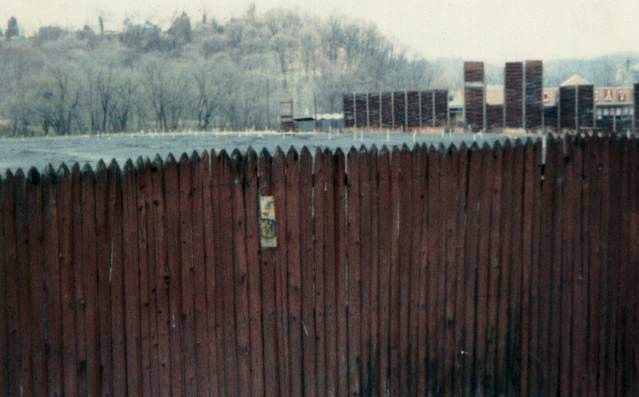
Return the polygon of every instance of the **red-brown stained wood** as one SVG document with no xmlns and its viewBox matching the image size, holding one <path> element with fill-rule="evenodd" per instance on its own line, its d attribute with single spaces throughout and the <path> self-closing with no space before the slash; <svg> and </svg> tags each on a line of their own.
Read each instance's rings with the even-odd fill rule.
<svg viewBox="0 0 639 397">
<path fill-rule="evenodd" d="M 398 267 L 399 271 L 399 306 L 394 306 L 398 314 L 398 326 L 399 340 L 396 340 L 399 360 L 397 369 L 399 382 L 396 389 L 400 395 L 409 395 L 410 377 L 408 372 L 409 352 L 409 317 L 410 295 L 410 280 L 411 272 L 410 261 L 411 237 L 413 217 L 411 213 L 411 208 L 413 192 L 412 179 L 413 168 L 411 164 L 411 154 L 407 146 L 403 146 L 399 154 L 399 162 L 401 177 L 399 187 L 400 191 L 399 212 L 399 253 Z"/>
<path fill-rule="evenodd" d="M 209 387 L 207 391 L 211 397 L 225 395 L 221 386 L 223 376 L 217 344 L 218 338 L 216 324 L 216 293 L 219 288 L 216 276 L 216 267 L 218 259 L 216 249 L 217 231 L 215 227 L 217 200 L 213 186 L 214 164 L 218 158 L 213 150 L 210 155 L 206 150 L 202 157 L 202 190 L 202 199 L 204 223 L 204 237 L 205 258 L 204 265 L 205 273 L 206 321 L 207 343 L 202 348 L 208 356 L 208 373 Z"/>
<path fill-rule="evenodd" d="M 441 241 L 442 213 L 440 205 L 440 190 L 441 154 L 439 150 L 431 146 L 428 152 L 428 225 L 427 233 L 428 240 L 427 254 L 428 258 L 427 285 L 427 316 L 427 341 L 428 353 L 426 364 L 427 380 L 426 384 L 428 393 L 433 394 L 441 393 L 439 376 L 441 372 L 439 368 L 440 346 L 440 309 L 443 305 L 439 302 L 441 265 Z"/>
<path fill-rule="evenodd" d="M 512 246 L 510 260 L 510 289 L 508 305 L 508 326 L 509 330 L 507 342 L 506 375 L 507 388 L 506 393 L 517 395 L 521 393 L 521 380 L 522 376 L 521 367 L 522 325 L 522 297 L 523 289 L 522 285 L 523 245 L 523 232 L 525 223 L 523 218 L 524 204 L 524 196 L 525 150 L 520 141 L 518 140 L 514 142 L 513 155 L 512 220 Z"/>
<path fill-rule="evenodd" d="M 73 235 L 73 252 L 72 260 L 74 264 L 74 277 L 73 282 L 75 289 L 73 298 L 76 306 L 75 315 L 76 350 L 77 348 L 76 368 L 78 379 L 78 387 L 77 391 L 78 395 L 86 395 L 87 391 L 87 385 L 86 368 L 87 360 L 86 353 L 87 349 L 86 330 L 86 326 L 85 273 L 87 264 L 83 262 L 82 255 L 85 235 L 83 230 L 82 217 L 81 185 L 79 164 L 75 163 L 72 168 L 71 172 L 72 188 L 72 209 Z"/>
<path fill-rule="evenodd" d="M 318 149 L 315 155 L 315 179 L 314 194 L 315 198 L 314 207 L 315 239 L 315 294 L 314 298 L 315 310 L 316 350 L 317 386 L 317 395 L 320 396 L 326 395 L 327 379 L 327 355 L 326 348 L 327 344 L 326 335 L 326 327 L 325 318 L 326 314 L 325 305 L 325 295 L 326 291 L 325 282 L 325 272 L 326 264 L 325 260 L 326 240 L 326 216 L 325 216 L 327 201 L 326 195 L 328 180 L 328 157 L 325 153 Z"/>
<path fill-rule="evenodd" d="M 336 332 L 338 395 L 348 395 L 348 361 L 347 342 L 348 344 L 346 325 L 347 327 L 347 284 L 346 271 L 347 239 L 346 235 L 347 231 L 346 210 L 346 170 L 345 157 L 340 148 L 336 148 L 334 155 L 335 208 L 336 270 L 336 284 L 335 288 L 336 296 L 336 322 L 337 328 Z"/>
<path fill-rule="evenodd" d="M 463 371 L 465 356 L 465 317 L 470 314 L 466 308 L 466 295 L 470 293 L 466 287 L 465 283 L 465 279 L 467 275 L 465 266 L 466 258 L 465 248 L 467 236 L 467 224 L 468 202 L 469 152 L 467 146 L 462 143 L 459 150 L 458 169 L 456 177 L 457 201 L 457 209 L 455 231 L 455 244 L 454 248 L 455 256 L 455 298 L 453 368 L 453 377 L 452 394 L 456 396 L 461 396 L 463 392 Z"/>
<path fill-rule="evenodd" d="M 392 224 L 391 219 L 392 209 L 391 205 L 390 154 L 387 148 L 383 147 L 380 152 L 379 165 L 379 184 L 378 190 L 379 194 L 378 215 L 379 226 L 378 230 L 379 264 L 379 338 L 378 388 L 377 393 L 381 395 L 387 395 L 389 388 L 389 376 L 390 310 L 391 249 Z"/>
<path fill-rule="evenodd" d="M 422 251 L 422 234 L 424 217 L 425 187 L 425 153 L 423 147 L 415 145 L 412 151 L 413 170 L 411 182 L 412 187 L 411 204 L 411 243 L 410 256 L 411 272 L 409 276 L 410 288 L 410 299 L 408 333 L 409 340 L 407 356 L 408 360 L 408 367 L 407 372 L 410 384 L 409 393 L 416 396 L 419 376 L 419 332 L 420 294 L 424 287 L 421 277 L 423 268 Z"/>
<path fill-rule="evenodd" d="M 99 392 L 99 363 L 98 314 L 98 293 L 97 260 L 96 250 L 97 248 L 96 217 L 95 176 L 90 167 L 85 167 L 82 172 L 81 180 L 82 186 L 82 228 L 83 232 L 82 261 L 84 268 L 85 302 L 86 324 L 86 338 L 87 344 L 86 361 L 87 395 L 97 396 Z"/>
<path fill-rule="evenodd" d="M 190 158 L 192 169 L 192 215 L 193 254 L 194 300 L 195 340 L 197 396 L 210 396 L 211 385 L 209 378 L 209 368 L 210 356 L 208 350 L 209 344 L 207 306 L 207 274 L 205 264 L 205 224 L 204 197 L 205 169 L 208 169 L 208 157 L 201 159 L 195 151 Z"/>
<path fill-rule="evenodd" d="M 379 220 L 380 195 L 379 190 L 379 154 L 376 147 L 372 146 L 368 154 L 369 160 L 369 172 L 370 187 L 369 189 L 371 202 L 370 215 L 371 224 L 370 245 L 371 256 L 370 265 L 371 266 L 370 273 L 371 282 L 370 301 L 371 310 L 369 326 L 371 335 L 370 352 L 368 362 L 368 366 L 367 377 L 368 381 L 366 389 L 367 395 L 375 395 L 379 393 L 379 389 L 380 369 L 379 365 L 380 349 L 381 344 L 380 339 L 380 330 L 379 326 L 380 322 L 380 265 L 380 246 L 379 241 L 380 237 Z M 367 200 L 363 200 L 364 206 Z"/>
<path fill-rule="evenodd" d="M 7 287 L 7 260 L 6 256 L 7 250 L 5 246 L 6 236 L 5 238 L 4 222 L 8 215 L 4 211 L 4 204 L 7 198 L 2 194 L 6 192 L 6 186 L 3 192 L 3 178 L 0 174 L 0 289 L 0 298 L 2 298 L 0 305 L 0 369 L 2 370 L 0 374 L 0 389 L 3 393 L 8 394 L 8 389 L 10 381 L 8 374 L 8 340 L 7 336 L 8 332 L 7 327 L 8 323 L 7 316 L 7 299 L 6 295 Z"/>
<path fill-rule="evenodd" d="M 78 385 L 76 360 L 77 358 L 75 316 L 77 309 L 74 286 L 74 263 L 73 259 L 74 239 L 73 206 L 73 184 L 67 168 L 64 164 L 58 172 L 60 180 L 60 194 L 58 203 L 58 210 L 60 215 L 58 225 L 60 240 L 61 281 L 62 307 L 62 351 L 64 386 L 64 395 L 76 396 Z"/>
<path fill-rule="evenodd" d="M 251 390 L 250 363 L 250 342 L 248 292 L 248 278 L 246 244 L 246 215 L 244 203 L 244 175 L 242 171 L 243 161 L 241 154 L 237 150 L 232 153 L 231 165 L 231 180 L 233 216 L 232 232 L 233 236 L 233 255 L 235 294 L 236 335 L 237 339 L 238 396 L 244 396 L 249 395 Z"/>
<path fill-rule="evenodd" d="M 7 386 L 7 395 L 19 395 L 20 377 L 20 346 L 19 339 L 20 325 L 19 321 L 20 311 L 19 305 L 18 274 L 19 269 L 17 265 L 18 257 L 17 227 L 16 198 L 18 184 L 14 175 L 8 172 L 3 184 L 3 190 L 4 200 L 3 204 L 4 222 L 4 232 L 5 258 L 7 264 L 6 273 L 6 291 L 7 357 L 6 366 Z"/>
<path fill-rule="evenodd" d="M 465 330 L 461 355 L 462 369 L 462 376 L 459 381 L 462 387 L 461 395 L 470 397 L 475 391 L 474 365 L 476 356 L 474 349 L 475 343 L 477 312 L 477 277 L 479 241 L 481 231 L 479 227 L 482 201 L 480 196 L 481 188 L 482 156 L 477 146 L 473 145 L 469 150 L 467 206 L 468 212 L 466 225 L 464 282 L 465 298 L 463 302 L 466 312 L 464 323 Z"/>
<path fill-rule="evenodd" d="M 297 151 L 291 147 L 286 157 L 286 215 L 285 219 L 286 224 L 287 256 L 288 270 L 287 291 L 288 313 L 288 334 L 290 354 L 290 369 L 291 395 L 303 395 L 303 381 L 302 330 L 301 315 L 302 304 L 301 291 L 301 273 L 300 262 L 301 258 L 300 225 L 300 210 L 301 206 L 300 197 L 300 163 Z"/>
<path fill-rule="evenodd" d="M 495 163 L 491 149 L 486 144 L 480 151 L 482 159 L 482 175 L 480 184 L 481 188 L 480 194 L 481 198 L 479 226 L 480 232 L 478 255 L 479 259 L 477 274 L 477 299 L 476 344 L 474 348 L 475 362 L 475 377 L 474 384 L 477 392 L 484 393 L 487 389 L 486 379 L 487 375 L 486 359 L 487 347 L 488 306 L 490 258 L 489 254 L 490 240 L 491 209 L 493 200 L 493 179 L 495 172 Z"/>
<path fill-rule="evenodd" d="M 546 270 L 550 273 L 551 279 L 549 287 L 551 292 L 549 306 L 549 320 L 545 324 L 550 339 L 549 349 L 546 359 L 550 361 L 551 365 L 547 366 L 547 377 L 551 393 L 559 393 L 560 382 L 561 340 L 561 297 L 562 254 L 562 232 L 564 220 L 563 211 L 565 170 L 563 156 L 562 141 L 554 142 L 553 157 L 553 165 L 555 169 L 554 184 L 552 188 L 553 193 L 552 244 L 550 268 Z"/>
<path fill-rule="evenodd" d="M 151 187 L 150 173 L 142 159 L 138 158 L 136 163 L 137 173 L 136 199 L 137 221 L 138 264 L 139 270 L 140 312 L 140 324 L 141 378 L 141 396 L 152 394 L 153 375 L 152 377 L 153 364 L 152 330 L 151 323 L 156 331 L 155 322 L 151 320 L 151 315 L 155 313 L 154 298 L 152 292 L 154 281 L 153 261 L 149 254 L 153 252 L 148 249 L 151 242 L 149 237 L 152 233 L 152 228 L 148 227 L 148 220 L 153 218 L 147 201 Z"/>
<path fill-rule="evenodd" d="M 290 364 L 288 332 L 288 293 L 287 287 L 288 283 L 287 272 L 287 245 L 286 210 L 287 206 L 286 197 L 286 165 L 284 153 L 278 148 L 275 153 L 273 160 L 273 195 L 275 204 L 277 243 L 277 247 L 275 251 L 275 289 L 277 321 L 277 334 L 279 369 L 280 393 L 284 396 L 290 395 Z"/>
<path fill-rule="evenodd" d="M 181 279 L 181 307 L 178 313 L 182 319 L 182 350 L 184 366 L 184 392 L 186 396 L 193 396 L 197 395 L 195 336 L 194 301 L 194 281 L 193 242 L 192 219 L 192 188 L 193 184 L 192 175 L 192 163 L 186 154 L 182 154 L 179 163 L 179 223 L 180 237 L 179 258 L 181 270 L 178 274 Z"/>
<path fill-rule="evenodd" d="M 585 236 L 584 224 L 588 223 L 587 209 L 585 205 L 586 193 L 584 179 L 584 143 L 581 137 L 577 137 L 574 143 L 574 171 L 571 175 L 574 179 L 574 187 L 573 218 L 575 222 L 573 233 L 574 248 L 573 253 L 573 293 L 571 306 L 573 310 L 573 337 L 572 342 L 574 347 L 571 357 L 573 371 L 571 375 L 572 387 L 571 395 L 587 395 L 587 376 L 586 371 L 587 349 L 587 299 L 588 265 L 589 259 L 584 253 L 584 247 L 588 245 Z"/>
<path fill-rule="evenodd" d="M 262 328 L 261 274 L 259 252 L 259 225 L 258 168 L 258 157 L 254 150 L 249 149 L 245 158 L 245 178 L 244 193 L 246 221 L 246 240 L 249 299 L 250 353 L 251 365 L 251 394 L 255 396 L 264 396 L 264 366 Z"/>
<path fill-rule="evenodd" d="M 394 146 L 391 154 L 390 173 L 390 196 L 391 202 L 389 208 L 390 225 L 388 227 L 386 237 L 390 239 L 390 261 L 389 266 L 390 274 L 389 319 L 388 317 L 389 337 L 388 343 L 389 347 L 389 360 L 390 364 L 389 373 L 389 390 L 391 396 L 396 396 L 400 394 L 400 307 L 401 300 L 400 255 L 400 211 L 401 207 L 400 200 L 400 184 L 403 179 L 401 174 L 400 149 Z"/>
<path fill-rule="evenodd" d="M 95 179 L 95 215 L 96 239 L 98 243 L 96 248 L 97 298 L 98 309 L 97 313 L 98 321 L 98 338 L 99 348 L 97 352 L 99 356 L 98 362 L 99 366 L 98 382 L 99 386 L 99 395 L 104 396 L 112 395 L 113 379 L 113 356 L 111 346 L 112 329 L 111 306 L 111 283 L 110 275 L 111 231 L 109 177 L 105 163 L 101 161 L 97 164 Z M 49 201 L 53 198 L 49 192 Z"/>
<path fill-rule="evenodd" d="M 123 241 L 124 263 L 124 300 L 127 378 L 127 391 L 129 395 L 135 396 L 140 395 L 142 378 L 140 339 L 140 305 L 139 264 L 137 228 L 137 180 L 134 167 L 131 161 L 127 161 L 124 168 L 123 179 Z"/>
<path fill-rule="evenodd" d="M 358 393 L 365 395 L 370 392 L 370 382 L 369 375 L 372 368 L 371 361 L 372 330 L 370 325 L 373 310 L 377 310 L 372 303 L 372 255 L 373 245 L 371 241 L 371 226 L 372 222 L 371 205 L 371 165 L 369 153 L 363 146 L 357 153 L 353 159 L 349 158 L 349 175 L 352 162 L 357 162 L 359 190 L 355 190 L 351 185 L 355 182 L 349 177 L 349 183 L 352 189 L 349 193 L 349 204 L 352 196 L 360 205 L 359 215 L 356 219 L 359 236 L 358 240 L 359 254 L 359 272 L 361 289 L 360 296 L 360 316 L 359 320 L 360 346 L 360 353 L 356 368 L 358 369 L 357 388 L 353 388 L 353 381 L 349 385 L 351 390 L 356 389 Z M 349 256 L 349 269 L 351 261 Z M 351 294 L 349 281 L 349 294 Z"/>
<path fill-rule="evenodd" d="M 279 369 L 278 352 L 277 325 L 277 314 L 275 292 L 275 249 L 269 248 L 261 248 L 260 252 L 261 256 L 261 276 L 263 296 L 263 322 L 264 336 L 263 340 L 264 346 L 264 369 L 265 391 L 265 395 L 280 395 Z M 271 196 L 273 193 L 273 168 L 272 159 L 269 153 L 265 150 L 261 152 L 259 160 L 259 190 L 260 196 Z"/>
<path fill-rule="evenodd" d="M 361 210 L 360 203 L 360 192 L 362 188 L 360 184 L 360 156 L 354 147 L 348 153 L 347 163 L 348 171 L 347 209 L 348 235 L 348 276 L 348 355 L 349 395 L 357 395 L 360 391 L 360 386 L 362 377 L 361 368 L 361 356 L 362 344 L 366 342 L 362 335 L 362 275 L 361 246 L 360 217 L 364 215 Z"/>
<path fill-rule="evenodd" d="M 235 309 L 236 310 L 234 277 L 233 244 L 232 182 L 230 159 L 224 150 L 219 156 L 219 176 L 220 180 L 219 203 L 220 256 L 221 260 L 219 265 L 223 304 L 220 308 L 222 315 L 222 324 L 224 335 L 223 350 L 226 394 L 237 395 L 238 389 L 238 369 L 237 364 L 238 360 L 237 349 Z"/>
<path fill-rule="evenodd" d="M 497 293 L 496 365 L 495 380 L 497 394 L 503 394 L 507 392 L 507 386 L 511 369 L 508 364 L 508 341 L 512 334 L 512 324 L 509 317 L 509 312 L 511 296 L 511 250 L 516 243 L 513 239 L 513 212 L 514 208 L 513 189 L 513 178 L 514 170 L 513 149 L 510 141 L 506 141 L 503 150 L 503 167 L 500 228 L 501 234 L 499 242 L 499 258 L 498 267 L 499 271 Z"/>
<path fill-rule="evenodd" d="M 172 234 L 167 234 L 167 222 L 166 217 L 167 205 L 164 193 L 164 169 L 162 159 L 156 157 L 151 166 L 153 226 L 155 233 L 154 244 L 155 284 L 157 298 L 156 319 L 158 346 L 158 388 L 160 396 L 165 397 L 171 395 L 171 365 L 170 332 L 171 328 L 170 315 L 170 269 L 167 255 L 168 251 L 167 240 Z"/>
<path fill-rule="evenodd" d="M 429 337 L 429 328 L 428 318 L 430 310 L 428 305 L 429 303 L 430 286 L 429 281 L 429 265 L 428 261 L 430 252 L 428 243 L 430 239 L 429 230 L 429 226 L 431 218 L 429 208 L 430 186 L 431 186 L 429 173 L 430 167 L 429 160 L 430 154 L 425 144 L 420 150 L 419 155 L 421 158 L 419 178 L 420 190 L 422 202 L 421 208 L 422 214 L 422 221 L 420 229 L 421 236 L 419 242 L 420 247 L 418 256 L 419 266 L 419 274 L 417 282 L 420 287 L 418 289 L 418 306 L 417 325 L 418 331 L 416 375 L 416 394 L 421 396 L 426 395 L 428 389 L 429 375 L 427 371 L 428 365 Z"/>
<path fill-rule="evenodd" d="M 324 295 L 325 315 L 324 319 L 325 327 L 326 353 L 326 395 L 337 395 L 338 380 L 337 343 L 336 277 L 337 268 L 335 214 L 336 210 L 335 187 L 335 158 L 330 151 L 326 150 L 324 154 L 326 157 L 326 172 L 327 178 L 325 182 L 325 205 L 324 216 L 325 240 L 324 261 Z"/>
<path fill-rule="evenodd" d="M 318 248 L 314 245 L 313 236 L 314 221 L 313 180 L 313 157 L 305 146 L 301 151 L 300 160 L 300 216 L 299 220 L 300 230 L 301 262 L 300 270 L 301 274 L 301 316 L 303 364 L 304 396 L 317 397 L 316 340 L 316 331 L 314 315 L 315 302 L 314 295 L 314 251 Z"/>
<path fill-rule="evenodd" d="M 499 143 L 495 143 L 493 150 L 493 157 L 495 174 L 493 179 L 492 194 L 491 220 L 489 229 L 490 233 L 488 281 L 487 287 L 488 289 L 488 299 L 487 303 L 488 309 L 487 327 L 486 334 L 486 357 L 485 361 L 486 373 L 485 383 L 486 385 L 486 392 L 490 395 L 498 393 L 496 380 L 498 369 L 496 366 L 496 357 L 498 345 L 498 326 L 497 322 L 499 283 L 499 279 L 501 271 L 500 260 L 502 208 L 502 203 L 501 199 L 503 192 L 503 164 L 504 150 Z"/>
<path fill-rule="evenodd" d="M 184 375 L 183 333 L 182 308 L 182 282 L 181 277 L 182 273 L 180 255 L 180 248 L 179 244 L 181 240 L 179 199 L 180 197 L 179 166 L 170 154 L 165 164 L 165 199 L 166 213 L 165 236 L 167 247 L 167 257 L 168 277 L 166 281 L 169 292 L 169 322 L 170 338 L 169 342 L 171 362 L 171 395 L 180 396 L 184 395 Z"/>
</svg>

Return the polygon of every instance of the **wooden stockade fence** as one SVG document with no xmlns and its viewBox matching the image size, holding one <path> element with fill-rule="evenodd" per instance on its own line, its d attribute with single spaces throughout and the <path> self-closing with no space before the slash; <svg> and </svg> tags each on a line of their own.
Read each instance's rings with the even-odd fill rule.
<svg viewBox="0 0 639 397">
<path fill-rule="evenodd" d="M 515 396 L 639 396 L 637 300 L 639 293 L 639 143 L 636 138 L 580 138 L 548 139 L 545 165 L 541 165 L 542 145 L 538 142 L 509 142 L 497 147 L 385 149 L 274 153 L 211 153 L 126 164 L 122 172 L 116 164 L 83 169 L 7 174 L 0 186 L 0 312 L 1 394 L 5 396 L 342 396 L 350 395 Z M 260 249 L 258 209 L 261 196 L 274 198 L 277 247 Z"/>
</svg>

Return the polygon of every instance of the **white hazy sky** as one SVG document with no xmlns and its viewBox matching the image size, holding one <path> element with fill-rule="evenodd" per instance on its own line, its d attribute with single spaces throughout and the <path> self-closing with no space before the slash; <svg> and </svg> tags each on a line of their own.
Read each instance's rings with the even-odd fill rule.
<svg viewBox="0 0 639 397">
<path fill-rule="evenodd" d="M 413 52 L 430 58 L 451 57 L 484 60 L 495 63 L 510 60 L 537 58 L 545 60 L 570 57 L 589 57 L 621 51 L 639 51 L 639 0 L 368 0 L 255 0 L 258 12 L 277 7 L 291 7 L 321 16 L 339 13 L 359 19 L 376 23 L 382 31 Z M 15 15 L 26 32 L 36 31 L 40 25 L 53 24 L 80 28 L 83 24 L 96 25 L 98 15 L 105 16 L 108 29 L 118 29 L 126 16 L 138 20 L 149 20 L 166 24 L 173 16 L 185 11 L 198 20 L 203 10 L 221 20 L 242 14 L 253 0 L 4 0 L 0 0 L 0 21 L 4 26 L 8 17 Z"/>
</svg>

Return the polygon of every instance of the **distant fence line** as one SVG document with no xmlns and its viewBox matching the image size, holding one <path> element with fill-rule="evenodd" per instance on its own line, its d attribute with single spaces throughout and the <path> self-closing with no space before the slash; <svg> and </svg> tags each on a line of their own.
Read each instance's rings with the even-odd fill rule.
<svg viewBox="0 0 639 397">
<path fill-rule="evenodd" d="M 546 163 L 541 165 L 541 142 L 511 142 L 493 147 L 407 148 L 308 152 L 212 152 L 118 166 L 100 163 L 96 170 L 61 167 L 59 171 L 9 173 L 0 183 L 0 392 L 6 396 L 283 396 L 410 395 L 615 396 L 639 396 L 639 310 L 639 140 L 620 137 L 550 138 L 547 142 Z M 272 214 L 262 203 L 274 203 Z M 266 240 L 275 248 L 261 248 Z"/>
</svg>

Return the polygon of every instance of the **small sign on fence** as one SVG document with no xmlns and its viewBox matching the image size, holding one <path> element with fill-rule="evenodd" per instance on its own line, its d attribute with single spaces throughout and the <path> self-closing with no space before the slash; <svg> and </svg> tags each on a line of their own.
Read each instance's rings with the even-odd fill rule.
<svg viewBox="0 0 639 397">
<path fill-rule="evenodd" d="M 273 196 L 260 196 L 260 242 L 262 248 L 277 248 L 276 222 L 274 200 Z"/>
</svg>

